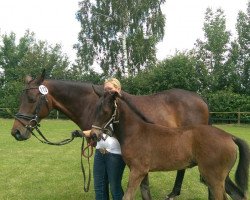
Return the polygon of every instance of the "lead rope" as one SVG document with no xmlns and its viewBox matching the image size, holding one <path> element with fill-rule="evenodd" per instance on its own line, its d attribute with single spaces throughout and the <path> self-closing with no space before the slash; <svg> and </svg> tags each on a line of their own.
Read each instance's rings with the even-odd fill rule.
<svg viewBox="0 0 250 200">
<path fill-rule="evenodd" d="M 90 158 L 93 154 L 93 142 L 89 142 L 85 148 L 84 146 L 84 142 L 85 138 L 84 136 L 82 140 L 81 151 L 81 167 L 83 176 L 83 180 L 84 190 L 86 192 L 90 191 L 89 190 L 91 178 L 91 173 L 90 162 Z M 88 168 L 89 169 L 88 172 L 88 180 L 86 184 L 86 174 L 85 169 L 83 163 L 83 157 L 87 158 Z M 87 155 L 86 153 L 87 150 Z M 89 149 L 90 147 L 90 151 Z"/>
<path fill-rule="evenodd" d="M 5 109 L 8 113 L 9 114 L 20 122 L 23 126 L 29 130 L 34 137 L 42 143 L 52 145 L 56 145 L 58 146 L 67 144 L 73 141 L 75 137 L 79 137 L 72 134 L 71 137 L 71 138 L 66 139 L 59 142 L 50 142 L 42 133 L 38 127 L 41 125 L 38 122 L 34 127 L 30 127 L 30 125 L 25 125 L 19 118 L 19 117 L 23 119 L 30 120 L 30 121 L 35 120 L 36 123 L 37 121 L 37 116 L 36 114 L 34 120 L 33 117 L 35 116 L 27 116 L 20 113 L 18 113 L 15 115 L 13 115 L 9 109 Z M 81 147 L 81 166 L 83 177 L 84 187 L 84 191 L 87 192 L 89 191 L 90 184 L 91 178 L 91 174 L 90 163 L 89 159 L 93 154 L 93 144 L 91 141 L 85 148 L 84 145 L 84 136 L 83 138 Z M 89 176 L 87 186 L 86 183 L 86 175 L 83 163 L 83 159 L 82 157 L 83 157 L 87 158 L 89 171 Z M 37 135 L 33 132 L 32 128 L 36 129 L 36 130 L 42 138 L 44 140 L 42 140 L 36 136 Z M 36 113 L 39 108 L 40 110 L 40 103 L 37 109 L 36 107 Z M 44 96 L 46 101 L 48 101 L 47 100 L 46 96 L 42 95 Z M 90 153 L 89 155 L 89 147 L 91 148 Z M 86 154 L 86 149 L 88 152 L 87 156 Z"/>
</svg>

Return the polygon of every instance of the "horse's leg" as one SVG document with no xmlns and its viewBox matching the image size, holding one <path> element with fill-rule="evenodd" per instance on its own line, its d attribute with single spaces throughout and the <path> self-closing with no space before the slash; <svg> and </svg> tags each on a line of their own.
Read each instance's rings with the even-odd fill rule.
<svg viewBox="0 0 250 200">
<path fill-rule="evenodd" d="M 215 200 L 213 195 L 208 185 L 202 176 L 200 174 L 200 182 L 207 186 L 208 188 L 208 200 Z"/>
<path fill-rule="evenodd" d="M 174 186 L 171 193 L 170 193 L 166 196 L 166 200 L 170 200 L 174 198 L 176 196 L 180 195 L 181 188 L 185 172 L 185 169 L 181 170 L 179 170 L 177 171 L 177 175 L 175 181 Z"/>
<path fill-rule="evenodd" d="M 206 164 L 206 162 L 202 162 L 202 159 L 200 162 L 200 166 L 198 163 L 198 168 L 200 172 L 201 177 L 204 182 L 208 187 L 209 191 L 209 199 L 222 200 L 227 200 L 227 197 L 225 189 L 225 184 L 227 176 L 229 172 L 226 166 L 221 166 L 217 165 L 208 167 Z"/>
<path fill-rule="evenodd" d="M 143 200 L 151 200 L 151 195 L 149 185 L 149 180 L 148 173 L 143 179 L 140 185 L 141 195 Z"/>
<path fill-rule="evenodd" d="M 203 179 L 208 187 L 208 199 L 211 200 L 227 200 L 227 197 L 225 189 L 225 183 L 219 179 L 218 179 L 215 177 L 209 176 L 211 177 L 204 177 L 204 179 Z"/>
<path fill-rule="evenodd" d="M 225 191 L 225 187 L 224 189 L 222 189 L 222 185 L 220 184 L 221 185 L 212 186 L 210 192 L 211 190 L 210 197 L 211 199 L 218 200 L 226 200 L 228 199 Z"/>
<path fill-rule="evenodd" d="M 208 200 L 215 200 L 213 195 L 210 189 L 209 188 L 208 186 Z"/>
<path fill-rule="evenodd" d="M 208 186 L 208 199 L 211 200 L 227 200 L 227 197 L 225 189 L 225 181 L 222 181 L 226 179 L 226 176 L 224 179 L 223 174 L 220 174 L 214 173 L 209 170 L 205 171 L 202 171 L 206 173 L 202 173 L 201 170 L 200 170 L 202 178 L 207 186 Z M 217 176 L 215 175 L 217 174 Z"/>
<path fill-rule="evenodd" d="M 131 169 L 129 176 L 129 179 L 127 189 L 124 195 L 123 200 L 131 200 L 135 199 L 135 194 L 136 190 L 139 186 L 141 182 L 145 176 L 146 175 L 145 173 L 141 173 L 141 172 L 135 169 Z"/>
<path fill-rule="evenodd" d="M 244 194 L 233 182 L 228 175 L 225 181 L 225 186 L 227 194 L 234 200 L 243 200 L 245 198 Z"/>
<path fill-rule="evenodd" d="M 227 194 L 234 200 L 245 200 L 245 196 L 243 192 L 236 186 L 230 178 L 231 177 L 227 176 L 225 182 L 225 189 Z M 214 199 L 211 194 L 211 192 L 208 188 L 208 190 L 209 198 L 207 199 L 212 200 Z M 207 185 L 204 179 L 201 176 L 201 182 L 202 182 Z"/>
</svg>

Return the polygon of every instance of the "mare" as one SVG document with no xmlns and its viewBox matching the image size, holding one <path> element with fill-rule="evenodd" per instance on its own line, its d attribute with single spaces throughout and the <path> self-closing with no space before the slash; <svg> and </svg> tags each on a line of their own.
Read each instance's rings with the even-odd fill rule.
<svg viewBox="0 0 250 200">
<path fill-rule="evenodd" d="M 143 179 L 150 171 L 167 171 L 180 170 L 197 166 L 201 176 L 208 187 L 209 193 L 209 199 L 222 200 L 227 199 L 225 188 L 225 182 L 229 177 L 229 173 L 236 162 L 237 154 L 237 149 L 239 149 L 239 163 L 236 170 L 235 179 L 238 186 L 237 190 L 241 191 L 243 195 L 241 199 L 246 199 L 246 191 L 248 188 L 249 162 L 250 154 L 249 147 L 245 141 L 217 128 L 207 125 L 188 126 L 179 128 L 170 128 L 152 123 L 149 119 L 145 116 L 127 99 L 116 92 L 105 92 L 104 96 L 102 96 L 97 104 L 93 124 L 90 135 L 92 139 L 101 139 L 103 130 L 108 124 L 113 123 L 114 131 L 114 135 L 118 140 L 121 146 L 122 156 L 130 171 L 127 189 L 122 200 L 129 200 L 134 199 L 136 190 Z"/>
<path fill-rule="evenodd" d="M 12 128 L 11 133 L 16 139 L 20 141 L 28 139 L 31 135 L 31 131 L 43 118 L 47 117 L 51 110 L 55 109 L 60 111 L 79 126 L 81 130 L 86 130 L 90 129 L 93 121 L 93 113 L 95 109 L 95 105 L 99 98 L 95 92 L 99 91 L 101 95 L 103 92 L 102 86 L 94 85 L 95 91 L 93 91 L 92 84 L 69 81 L 55 80 L 45 79 L 45 71 L 35 79 L 33 79 L 29 76 L 26 77 L 26 84 L 21 97 L 21 103 Z M 129 94 L 123 91 L 122 94 L 128 99 L 146 116 L 154 123 L 170 127 L 175 127 L 199 124 L 208 124 L 209 113 L 207 105 L 200 96 L 192 92 L 178 89 L 172 89 L 151 95 L 139 96 Z M 180 194 L 181 187 L 185 170 L 178 170 L 174 188 L 167 198 L 172 198 Z M 151 199 L 148 184 L 148 177 L 146 176 L 141 185 L 142 195 L 143 199 Z M 39 90 L 40 85 L 46 86 L 48 90 L 48 94 L 42 94 Z M 233 185 L 228 181 L 228 188 L 233 187 Z"/>
</svg>

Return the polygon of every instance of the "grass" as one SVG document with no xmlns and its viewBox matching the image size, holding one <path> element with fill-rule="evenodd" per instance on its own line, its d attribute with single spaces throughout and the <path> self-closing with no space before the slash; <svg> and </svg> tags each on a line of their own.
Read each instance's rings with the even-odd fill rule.
<svg viewBox="0 0 250 200">
<path fill-rule="evenodd" d="M 80 165 L 80 157 L 81 139 L 77 138 L 70 144 L 63 146 L 51 146 L 40 143 L 36 138 L 32 137 L 28 140 L 23 142 L 18 142 L 9 134 L 13 123 L 13 120 L 0 119 L 0 200 L 43 200 L 47 199 L 56 200 L 76 200 L 81 199 L 90 200 L 94 200 L 93 179 L 91 181 L 90 191 L 86 194 L 83 190 L 83 180 Z M 207 199 L 207 190 L 205 186 L 199 182 L 199 174 L 196 167 L 186 171 L 181 194 L 177 199 L 180 200 L 200 200 Z M 41 130 L 50 140 L 57 141 L 68 138 L 73 130 L 79 128 L 70 121 L 62 120 L 43 120 Z M 153 199 L 164 199 L 165 195 L 172 189 L 175 178 L 176 172 L 155 172 L 149 174 L 151 192 Z M 218 127 L 245 139 L 250 144 L 250 125 L 218 125 Z M 128 174 L 128 170 L 126 167 L 123 180 L 123 187 L 126 188 Z M 140 194 L 138 190 L 136 199 L 140 199 Z M 93 156 L 90 161 L 93 162 Z M 84 160 L 85 164 L 88 161 Z"/>
</svg>

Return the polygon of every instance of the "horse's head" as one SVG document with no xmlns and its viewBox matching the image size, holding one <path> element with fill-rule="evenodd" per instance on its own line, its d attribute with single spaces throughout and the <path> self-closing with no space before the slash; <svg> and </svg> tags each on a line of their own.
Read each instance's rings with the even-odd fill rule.
<svg viewBox="0 0 250 200">
<path fill-rule="evenodd" d="M 94 119 L 90 135 L 91 135 L 92 138 L 97 138 L 97 140 L 99 140 L 103 137 L 102 136 L 103 133 L 107 133 L 108 129 L 107 128 L 110 124 L 115 122 L 117 118 L 117 107 L 116 100 L 117 98 L 120 94 L 117 92 L 105 92 L 103 96 L 101 97 L 97 103 L 96 109 L 94 115 Z"/>
<path fill-rule="evenodd" d="M 43 83 L 45 74 L 45 69 L 39 78 L 33 79 L 29 76 L 26 76 L 25 80 L 26 86 L 22 93 L 21 98 L 21 104 L 18 112 L 15 116 L 15 120 L 12 128 L 11 133 L 15 138 L 16 140 L 21 141 L 30 138 L 33 129 L 38 127 L 36 126 L 38 126 L 41 119 L 45 117 L 49 114 L 50 108 L 47 96 L 48 90 L 44 85 L 40 85 Z"/>
</svg>

